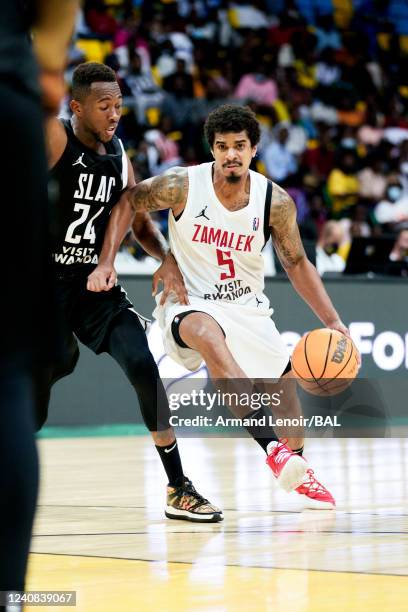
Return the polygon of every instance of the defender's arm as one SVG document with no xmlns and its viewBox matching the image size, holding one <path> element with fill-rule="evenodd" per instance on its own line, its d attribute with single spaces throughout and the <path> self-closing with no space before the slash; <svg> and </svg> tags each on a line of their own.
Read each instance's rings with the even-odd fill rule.
<svg viewBox="0 0 408 612">
<path fill-rule="evenodd" d="M 173 291 L 177 296 L 179 303 L 184 304 L 189 304 L 188 296 L 182 275 L 176 261 L 171 253 L 164 237 L 152 221 L 149 214 L 142 211 L 156 211 L 162 209 L 171 208 L 175 215 L 180 214 L 186 204 L 188 192 L 188 171 L 184 168 L 176 167 L 171 169 L 161 176 L 153 177 L 136 185 L 130 192 L 129 198 L 136 213 L 133 224 L 133 230 L 136 238 L 145 250 L 152 256 L 162 260 L 162 264 L 153 275 L 152 286 L 153 297 L 157 294 L 160 281 L 163 285 L 163 289 L 160 304 L 164 304 L 170 292 Z"/>
<path fill-rule="evenodd" d="M 273 243 L 279 258 L 292 284 L 296 290 L 325 326 L 348 334 L 348 330 L 343 324 L 328 295 L 314 265 L 308 260 L 304 250 L 296 220 L 296 207 L 291 197 L 278 185 L 274 184 L 273 188 L 270 218 L 270 226 Z"/>
<path fill-rule="evenodd" d="M 153 222 L 149 214 L 145 211 L 136 212 L 132 204 L 132 192 L 137 187 L 131 162 L 127 157 L 128 169 L 128 187 L 112 210 L 111 216 L 106 231 L 98 265 L 88 278 L 87 288 L 91 291 L 108 291 L 116 284 L 117 276 L 114 266 L 115 257 L 126 234 L 131 226 L 136 238 L 147 253 L 161 261 L 161 265 L 153 276 L 153 296 L 157 291 L 159 283 L 162 280 L 164 288 L 162 299 L 163 304 L 170 291 L 175 291 L 181 304 L 188 304 L 187 294 L 182 276 L 174 259 L 170 252 L 165 238 Z"/>
<path fill-rule="evenodd" d="M 121 244 L 133 221 L 135 214 L 129 199 L 130 188 L 134 187 L 135 183 L 134 171 L 129 159 L 127 156 L 128 172 L 128 182 L 126 191 L 123 192 L 119 200 L 112 209 L 108 225 L 105 232 L 103 245 L 98 260 L 98 264 L 94 271 L 88 276 L 87 289 L 94 292 L 109 291 L 116 284 L 117 276 L 114 266 L 114 260 Z"/>
<path fill-rule="evenodd" d="M 173 291 L 177 296 L 179 303 L 184 304 L 189 304 L 187 291 L 185 287 L 184 280 L 175 259 L 170 250 L 166 240 L 161 232 L 154 223 L 151 218 L 149 213 L 145 212 L 136 212 L 133 223 L 133 231 L 137 240 L 146 252 L 162 262 L 160 266 L 153 275 L 152 284 L 152 295 L 155 296 L 159 289 L 159 284 L 163 283 L 163 289 L 161 297 L 160 304 L 164 304 L 170 292 Z"/>
</svg>

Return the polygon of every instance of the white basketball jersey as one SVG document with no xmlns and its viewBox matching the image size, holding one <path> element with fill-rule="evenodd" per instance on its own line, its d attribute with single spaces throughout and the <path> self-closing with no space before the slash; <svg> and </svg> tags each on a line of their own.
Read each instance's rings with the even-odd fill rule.
<svg viewBox="0 0 408 612">
<path fill-rule="evenodd" d="M 256 172 L 250 171 L 250 194 L 248 206 L 236 211 L 229 211 L 216 196 L 212 179 L 212 163 L 206 163 L 188 168 L 189 188 L 187 203 L 181 216 L 176 221 L 171 210 L 169 216 L 169 229 L 170 245 L 184 278 L 188 294 L 213 302 L 237 304 L 256 307 L 262 303 L 262 308 L 268 307 L 269 302 L 264 294 L 264 264 L 261 252 L 265 244 L 264 223 L 267 180 L 264 176 Z"/>
</svg>

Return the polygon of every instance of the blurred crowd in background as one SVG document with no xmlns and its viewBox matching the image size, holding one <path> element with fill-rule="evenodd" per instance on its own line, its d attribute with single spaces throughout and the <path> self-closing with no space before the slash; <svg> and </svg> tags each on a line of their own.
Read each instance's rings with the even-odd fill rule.
<svg viewBox="0 0 408 612">
<path fill-rule="evenodd" d="M 247 104 L 254 110 L 262 126 L 262 136 L 253 167 L 284 187 L 295 200 L 303 240 L 317 244 L 317 264 L 320 272 L 343 271 L 353 237 L 394 236 L 395 242 L 389 258 L 408 262 L 408 0 L 259 0 L 254 2 L 210 0 L 85 0 L 78 20 L 67 73 L 68 84 L 74 67 L 82 61 L 102 61 L 116 70 L 124 98 L 124 111 L 118 135 L 123 139 L 139 181 L 176 165 L 189 165 L 211 160 L 202 127 L 209 112 L 222 103 Z M 143 255 L 130 235 L 122 251 L 140 259 Z M 163 233 L 167 234 L 167 212 L 155 215 Z"/>
</svg>

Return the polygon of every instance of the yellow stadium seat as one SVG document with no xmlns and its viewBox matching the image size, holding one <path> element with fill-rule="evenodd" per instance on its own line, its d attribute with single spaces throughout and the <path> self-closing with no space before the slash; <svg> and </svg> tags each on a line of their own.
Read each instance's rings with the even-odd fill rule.
<svg viewBox="0 0 408 612">
<path fill-rule="evenodd" d="M 106 56 L 112 52 L 112 45 L 111 41 L 102 41 L 95 39 L 78 39 L 75 46 L 83 52 L 87 61 L 98 62 L 103 62 Z"/>
<path fill-rule="evenodd" d="M 390 46 L 390 34 L 385 32 L 381 32 L 377 34 L 377 40 L 378 44 L 381 49 L 386 51 L 389 50 Z"/>
<path fill-rule="evenodd" d="M 333 0 L 334 15 L 334 19 L 335 23 L 339 28 L 343 29 L 348 27 L 352 18 L 354 10 L 352 0 Z"/>
<path fill-rule="evenodd" d="M 256 171 L 262 174 L 267 176 L 266 166 L 265 165 L 260 159 L 256 160 Z"/>
<path fill-rule="evenodd" d="M 158 124 L 160 120 L 161 112 L 159 108 L 157 107 L 151 107 L 146 109 L 145 114 L 148 122 L 151 127 L 156 127 Z"/>
<path fill-rule="evenodd" d="M 290 115 L 288 108 L 286 104 L 283 100 L 278 98 L 279 99 L 276 99 L 272 105 L 276 113 L 278 122 L 285 121 L 290 121 L 291 118 Z"/>
<path fill-rule="evenodd" d="M 403 54 L 408 54 L 408 35 L 400 35 L 399 40 L 400 50 L 401 50 Z"/>
<path fill-rule="evenodd" d="M 234 9 L 229 9 L 227 13 L 230 24 L 233 28 L 239 28 L 240 25 L 238 11 Z"/>
<path fill-rule="evenodd" d="M 151 69 L 151 73 L 153 80 L 158 87 L 160 87 L 162 86 L 163 78 L 159 71 L 157 66 L 155 64 Z"/>
</svg>

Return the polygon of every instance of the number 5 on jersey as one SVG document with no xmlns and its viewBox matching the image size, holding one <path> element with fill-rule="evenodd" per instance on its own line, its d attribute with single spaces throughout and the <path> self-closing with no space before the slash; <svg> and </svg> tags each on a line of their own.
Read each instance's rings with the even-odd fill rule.
<svg viewBox="0 0 408 612">
<path fill-rule="evenodd" d="M 221 272 L 220 277 L 221 280 L 231 279 L 235 278 L 235 270 L 234 263 L 231 257 L 231 251 L 223 251 L 219 249 L 216 249 L 218 265 L 221 266 L 228 266 L 229 274 L 225 272 Z"/>
<path fill-rule="evenodd" d="M 80 217 L 70 224 L 66 233 L 65 242 L 73 244 L 79 244 L 82 238 L 89 241 L 93 245 L 96 239 L 95 230 L 93 224 L 95 220 L 101 213 L 104 207 L 100 207 L 98 211 L 89 219 L 83 232 L 83 234 L 80 233 L 74 234 L 75 229 L 87 221 L 91 207 L 91 205 L 75 203 L 74 210 L 76 212 L 81 212 Z"/>
</svg>

